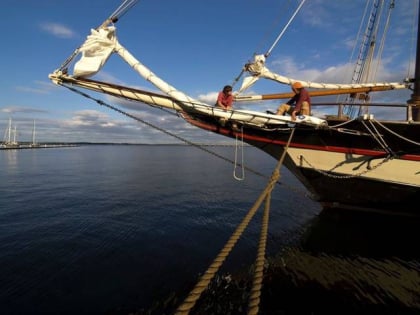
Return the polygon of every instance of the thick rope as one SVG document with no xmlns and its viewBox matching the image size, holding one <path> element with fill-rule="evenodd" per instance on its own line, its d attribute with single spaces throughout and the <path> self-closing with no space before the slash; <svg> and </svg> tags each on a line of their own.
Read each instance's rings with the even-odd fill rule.
<svg viewBox="0 0 420 315">
<path fill-rule="evenodd" d="M 213 262 L 184 301 L 178 308 L 175 313 L 177 315 L 185 315 L 189 313 L 219 269 L 220 267 L 235 245 L 264 200 L 266 200 L 266 208 L 267 206 L 267 201 L 270 197 L 273 189 L 280 176 L 280 168 L 283 162 L 289 145 L 294 133 L 295 129 L 292 129 L 287 145 L 269 181 L 264 190 L 257 199 L 257 200 L 244 218 Z M 259 303 L 259 294 L 255 293 L 261 289 L 262 278 L 262 270 L 256 274 L 254 283 L 256 284 L 253 289 L 252 302 L 252 309 L 255 309 L 255 305 L 257 301 L 256 297 L 258 294 L 258 305 Z M 265 249 L 265 245 L 267 237 L 267 232 L 263 230 L 260 243 L 260 247 L 258 251 L 257 259 L 258 265 L 261 265 L 261 259 L 264 264 Z M 267 221 L 268 219 L 268 212 L 267 214 Z M 268 207 L 270 204 L 268 201 Z"/>
<path fill-rule="evenodd" d="M 248 309 L 248 314 L 253 315 L 258 314 L 264 273 L 265 255 L 268 230 L 269 216 L 270 207 L 271 199 L 271 192 L 266 196 L 265 206 L 261 229 L 261 232 L 257 257 L 255 264 L 255 272 L 249 300 Z"/>
<path fill-rule="evenodd" d="M 372 129 L 369 127 L 365 121 L 362 121 L 362 123 L 371 135 L 372 137 L 388 154 L 390 154 L 394 155 L 391 148 L 390 148 L 381 135 L 377 130 L 373 123 L 370 120 L 368 121 Z"/>
<path fill-rule="evenodd" d="M 266 197 L 272 187 L 277 181 L 277 177 L 272 177 L 269 183 L 263 193 L 259 196 L 257 200 L 245 217 L 234 232 L 224 247 L 207 270 L 185 300 L 178 308 L 174 314 L 179 315 L 189 314 L 190 310 L 192 309 L 202 293 L 207 287 L 210 282 L 219 269 L 222 264 L 233 248 L 247 226 Z"/>
<path fill-rule="evenodd" d="M 271 193 L 275 182 L 273 182 L 272 186 L 269 190 L 266 197 L 264 213 L 262 223 L 258 252 L 255 264 L 255 271 L 253 283 L 249 300 L 248 309 L 248 315 L 254 315 L 258 314 L 263 279 L 264 273 L 264 269 L 266 246 L 268 231 L 269 215 L 271 200 Z M 280 169 L 283 164 L 286 154 L 294 133 L 295 129 L 293 129 L 286 145 L 283 152 L 281 157 L 278 162 L 272 176 L 273 178 L 280 179 Z"/>
<path fill-rule="evenodd" d="M 407 142 L 414 144 L 418 146 L 420 146 L 420 143 L 407 138 L 399 134 L 388 128 L 379 121 L 374 119 L 373 121 L 383 128 L 384 129 L 395 136 Z"/>
</svg>

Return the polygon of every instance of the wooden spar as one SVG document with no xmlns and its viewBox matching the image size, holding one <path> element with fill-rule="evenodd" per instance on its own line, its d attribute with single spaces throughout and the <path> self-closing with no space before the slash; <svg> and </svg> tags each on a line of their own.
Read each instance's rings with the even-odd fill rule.
<svg viewBox="0 0 420 315">
<path fill-rule="evenodd" d="M 324 96 L 332 95 L 349 94 L 376 92 L 383 91 L 392 90 L 395 88 L 392 86 L 373 86 L 371 87 L 348 88 L 338 89 L 334 89 L 318 91 L 308 91 L 311 97 Z M 287 99 L 292 97 L 296 94 L 292 93 L 278 93 L 274 94 L 254 95 L 250 95 L 236 96 L 234 101 L 253 101 L 262 100 L 283 99 Z"/>
<path fill-rule="evenodd" d="M 163 107 L 179 111 L 183 109 L 176 100 L 169 96 L 151 92 L 109 83 L 89 79 L 72 77 L 65 75 L 60 75 L 50 74 L 49 79 L 56 84 L 61 85 L 66 84 L 110 95 L 120 98 L 127 99 L 138 102 L 141 102 L 153 106 Z"/>
</svg>

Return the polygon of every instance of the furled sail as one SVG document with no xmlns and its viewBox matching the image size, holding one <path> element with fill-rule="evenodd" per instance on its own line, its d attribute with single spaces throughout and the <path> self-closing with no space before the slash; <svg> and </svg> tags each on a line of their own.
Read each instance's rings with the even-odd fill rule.
<svg viewBox="0 0 420 315">
<path fill-rule="evenodd" d="M 302 80 L 299 80 L 280 75 L 272 72 L 266 67 L 265 63 L 266 59 L 265 55 L 254 55 L 254 61 L 245 65 L 244 70 L 250 74 L 250 75 L 244 78 L 238 93 L 241 93 L 250 87 L 260 78 L 265 78 L 284 84 L 291 85 L 298 80 L 305 87 L 317 89 L 348 89 L 366 87 L 388 87 L 389 90 L 396 89 L 404 89 L 408 87 L 406 83 L 391 82 L 369 83 L 342 84 L 332 83 L 320 83 Z"/>
<path fill-rule="evenodd" d="M 84 77 L 86 78 L 95 75 L 103 66 L 114 51 L 116 40 L 115 31 L 116 31 L 115 27 L 111 26 L 107 28 L 91 29 L 91 34 L 87 36 L 87 38 L 79 50 L 82 54 L 81 58 L 74 66 L 74 77 Z"/>
</svg>

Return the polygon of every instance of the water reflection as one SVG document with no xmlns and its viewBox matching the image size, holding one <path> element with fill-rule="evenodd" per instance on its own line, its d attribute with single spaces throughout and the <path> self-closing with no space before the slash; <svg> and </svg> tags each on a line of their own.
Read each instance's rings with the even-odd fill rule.
<svg viewBox="0 0 420 315">
<path fill-rule="evenodd" d="M 18 164 L 17 157 L 17 151 L 19 150 L 15 150 L 11 149 L 13 150 L 4 150 L 0 156 L 1 162 L 6 164 L 5 165 L 7 166 L 7 170 L 11 170 L 15 168 Z"/>
<path fill-rule="evenodd" d="M 420 234 L 420 217 L 394 216 L 360 212 L 336 211 L 322 211 L 321 214 L 315 218 L 308 229 L 306 234 L 302 240 L 302 246 L 304 249 L 316 252 L 324 252 L 329 254 L 350 256 L 354 255 L 372 258 L 382 258 L 397 257 L 408 260 L 413 259 L 419 260 L 420 256 L 418 249 L 418 242 Z"/>
<path fill-rule="evenodd" d="M 297 244 L 283 248 L 279 254 L 268 259 L 259 306 L 259 314 L 270 315 L 307 314 L 420 314 L 420 255 L 417 244 L 420 234 L 419 224 L 420 218 L 394 217 L 370 214 L 339 211 L 323 211 L 306 225 L 305 232 Z M 200 298 L 191 314 L 246 314 L 252 284 L 252 268 L 233 274 L 224 274 L 216 277 L 207 290 Z M 147 314 L 172 313 L 187 294 L 194 283 L 182 292 L 178 292 L 163 301 L 159 301 Z"/>
<path fill-rule="evenodd" d="M 418 250 L 420 217 L 401 217 L 331 210 L 322 212 L 308 226 L 299 246 L 285 249 L 274 261 L 268 274 L 265 295 L 266 305 L 265 314 L 280 308 L 285 314 L 312 313 L 331 311 L 348 314 L 367 314 L 377 312 L 393 314 L 420 313 L 420 254 Z M 276 303 L 280 296 L 284 297 L 283 303 Z"/>
</svg>

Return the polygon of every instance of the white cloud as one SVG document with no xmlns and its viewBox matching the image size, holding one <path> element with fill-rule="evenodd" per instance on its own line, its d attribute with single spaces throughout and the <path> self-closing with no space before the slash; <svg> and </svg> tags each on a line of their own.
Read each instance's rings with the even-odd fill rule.
<svg viewBox="0 0 420 315">
<path fill-rule="evenodd" d="M 44 23 L 40 25 L 41 29 L 60 38 L 70 38 L 75 37 L 75 33 L 72 30 L 65 26 L 60 24 L 54 23 Z"/>
<path fill-rule="evenodd" d="M 208 92 L 210 93 L 203 94 L 199 94 L 197 98 L 201 101 L 207 103 L 212 104 L 216 102 L 218 94 L 218 92 Z"/>
<path fill-rule="evenodd" d="M 12 114 L 17 113 L 44 113 L 47 111 L 38 109 L 28 107 L 18 106 L 7 106 L 9 107 L 4 107 L 0 109 L 0 112 Z"/>
<path fill-rule="evenodd" d="M 103 126 L 109 124 L 109 119 L 108 115 L 103 113 L 96 110 L 83 110 L 75 112 L 75 116 L 73 116 L 71 120 L 69 120 L 65 121 L 65 124 L 69 126 Z"/>
</svg>

